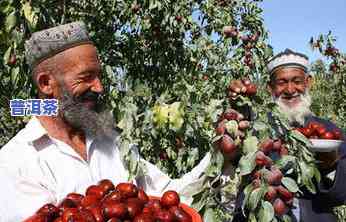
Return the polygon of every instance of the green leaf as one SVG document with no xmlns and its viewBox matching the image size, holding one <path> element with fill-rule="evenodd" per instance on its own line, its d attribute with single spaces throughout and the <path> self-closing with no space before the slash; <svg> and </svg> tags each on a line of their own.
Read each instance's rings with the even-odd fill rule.
<svg viewBox="0 0 346 222">
<path fill-rule="evenodd" d="M 205 171 L 205 174 L 210 177 L 214 177 L 221 173 L 222 168 L 224 163 L 224 158 L 223 154 L 219 151 L 217 151 L 212 153 L 211 161 L 210 161 L 209 165 Z"/>
<path fill-rule="evenodd" d="M 254 130 L 259 131 L 266 130 L 268 127 L 265 123 L 257 121 L 255 121 L 253 126 Z"/>
<path fill-rule="evenodd" d="M 236 134 L 238 130 L 238 124 L 236 120 L 231 120 L 229 121 L 225 124 L 227 132 L 231 135 L 233 136 L 236 135 Z"/>
<path fill-rule="evenodd" d="M 20 71 L 20 67 L 16 66 L 18 67 L 13 68 L 11 71 L 12 84 L 15 86 L 16 84 L 17 86 L 18 79 L 18 75 Z"/>
<path fill-rule="evenodd" d="M 258 141 L 257 137 L 253 136 L 250 136 L 246 138 L 243 142 L 243 150 L 244 154 L 247 154 L 252 152 L 256 152 L 258 149 L 257 144 L 258 146 Z"/>
<path fill-rule="evenodd" d="M 208 208 L 204 214 L 203 217 L 203 221 L 206 222 L 217 222 L 215 213 L 213 209 L 212 208 Z"/>
<path fill-rule="evenodd" d="M 117 122 L 117 127 L 121 129 L 125 129 L 126 125 L 127 127 L 126 119 L 124 118 L 120 120 L 118 124 Z"/>
<path fill-rule="evenodd" d="M 287 215 L 283 215 L 282 217 L 282 221 L 285 222 L 291 222 L 292 221 L 291 217 Z"/>
<path fill-rule="evenodd" d="M 111 66 L 110 65 L 106 65 L 105 68 L 106 73 L 111 77 L 114 76 L 114 73 Z"/>
<path fill-rule="evenodd" d="M 189 167 L 193 167 L 195 162 L 196 162 L 199 156 L 199 151 L 197 147 L 193 148 L 192 147 L 189 151 L 189 157 L 186 163 L 187 166 Z"/>
<path fill-rule="evenodd" d="M 33 10 L 31 6 L 29 1 L 27 2 L 23 5 L 23 7 L 24 15 L 30 26 L 33 28 L 35 27 L 37 22 L 37 18 L 34 11 Z"/>
<path fill-rule="evenodd" d="M 241 157 L 240 161 L 239 162 L 240 175 L 243 176 L 249 174 L 255 169 L 256 165 L 255 161 L 256 157 L 256 152 L 252 152 L 254 153 L 249 153 L 246 155 Z"/>
<path fill-rule="evenodd" d="M 304 161 L 300 161 L 299 164 L 300 169 L 301 173 L 301 178 L 303 183 L 308 190 L 312 193 L 316 193 L 316 189 L 314 183 L 312 182 L 312 178 L 313 178 L 315 171 L 314 173 L 314 168 L 310 166 L 306 163 Z"/>
<path fill-rule="evenodd" d="M 17 21 L 16 12 L 17 11 L 13 11 L 13 12 L 9 14 L 6 18 L 5 25 L 7 33 L 8 32 L 10 32 L 15 26 Z"/>
<path fill-rule="evenodd" d="M 217 121 L 217 117 L 221 114 L 222 110 L 221 111 L 223 100 L 212 99 L 205 108 L 205 113 L 209 114 L 212 120 L 212 122 L 216 122 Z"/>
<path fill-rule="evenodd" d="M 319 170 L 318 171 L 317 167 L 314 167 L 314 175 L 317 182 L 318 183 L 320 183 L 321 179 L 321 174 Z"/>
<path fill-rule="evenodd" d="M 156 5 L 157 1 L 155 0 L 149 0 L 149 10 L 155 9 L 157 7 L 157 3 Z"/>
<path fill-rule="evenodd" d="M 120 148 L 120 156 L 122 161 L 127 168 L 129 173 L 128 178 L 128 180 L 132 180 L 137 174 L 139 169 L 139 166 L 142 166 L 141 161 L 139 161 L 139 156 L 137 148 L 135 145 L 128 143 L 130 142 L 126 139 L 125 139 L 121 141 Z"/>
<path fill-rule="evenodd" d="M 257 222 L 257 220 L 255 215 L 252 211 L 249 216 L 249 222 Z"/>
<path fill-rule="evenodd" d="M 244 199 L 242 205 L 242 210 L 244 213 L 245 209 L 246 207 L 247 209 L 249 199 L 250 197 L 250 193 L 252 192 L 253 188 L 253 186 L 251 182 L 250 184 L 248 184 L 245 188 L 243 192 L 244 192 Z"/>
<path fill-rule="evenodd" d="M 299 189 L 297 183 L 292 179 L 288 177 L 283 177 L 281 183 L 282 181 L 282 183 L 289 191 L 294 193 L 298 192 Z"/>
<path fill-rule="evenodd" d="M 288 155 L 284 155 L 286 156 L 282 156 L 282 158 L 280 158 L 277 162 L 276 160 L 275 165 L 279 167 L 281 169 L 285 167 L 286 165 L 291 163 L 293 165 L 295 163 L 296 159 L 296 157 Z"/>
<path fill-rule="evenodd" d="M 263 201 L 262 204 L 261 208 L 259 212 L 259 222 L 271 222 L 274 217 L 274 209 L 271 203 L 267 201 Z"/>
<path fill-rule="evenodd" d="M 291 130 L 290 132 L 290 136 L 299 141 L 303 143 L 307 146 L 311 147 L 312 145 L 310 141 L 302 134 L 296 130 Z"/>
<path fill-rule="evenodd" d="M 238 106 L 243 106 L 247 105 L 251 107 L 252 106 L 252 102 L 251 102 L 250 98 L 243 96 L 239 95 L 241 96 L 238 96 L 239 99 L 236 104 Z"/>
<path fill-rule="evenodd" d="M 313 194 L 316 194 L 316 188 L 314 184 L 311 179 L 312 178 L 302 177 L 303 183 L 308 190 Z"/>
<path fill-rule="evenodd" d="M 153 109 L 153 119 L 154 123 L 155 123 L 160 127 L 164 127 L 167 122 L 168 122 L 169 114 L 169 105 L 163 104 L 164 105 L 156 104 Z"/>
<path fill-rule="evenodd" d="M 316 189 L 314 183 L 312 182 L 312 178 L 313 178 L 315 171 L 314 173 L 314 168 L 310 166 L 306 163 L 304 161 L 300 161 L 299 163 L 300 169 L 302 175 L 301 176 L 302 181 L 304 185 L 310 192 L 314 194 L 316 193 Z"/>
<path fill-rule="evenodd" d="M 250 194 L 249 203 L 250 210 L 255 210 L 258 206 L 260 201 L 263 197 L 265 193 L 265 189 L 264 187 L 261 187 L 257 188 Z"/>
<path fill-rule="evenodd" d="M 311 178 L 314 176 L 314 168 L 310 165 L 303 161 L 299 161 L 299 165 L 301 169 L 302 173 L 303 178 L 304 177 Z"/>
<path fill-rule="evenodd" d="M 135 152 L 131 151 L 130 155 L 131 155 L 130 157 L 128 167 L 129 165 L 129 180 L 131 180 L 137 175 L 137 171 L 140 163 L 138 160 L 137 155 Z"/>
<path fill-rule="evenodd" d="M 206 189 L 206 191 L 202 191 L 199 193 L 193 196 L 193 201 L 191 205 L 191 207 L 197 210 L 198 212 L 201 211 L 204 206 L 208 203 L 209 198 L 209 194 L 210 186 L 209 188 L 208 183 L 206 183 L 204 189 Z"/>
<path fill-rule="evenodd" d="M 222 135 L 217 135 L 219 136 L 215 136 L 212 140 L 212 144 L 213 143 L 219 140 L 224 136 Z"/>
<path fill-rule="evenodd" d="M 177 131 L 181 128 L 184 122 L 183 114 L 184 114 L 183 108 L 181 104 L 181 102 L 174 102 L 174 103 L 169 105 L 169 110 L 168 117 L 169 125 L 172 130 Z"/>
<path fill-rule="evenodd" d="M 4 66 L 5 65 L 6 65 L 9 60 L 10 56 L 11 56 L 12 46 L 10 46 L 6 51 L 3 57 Z"/>
</svg>

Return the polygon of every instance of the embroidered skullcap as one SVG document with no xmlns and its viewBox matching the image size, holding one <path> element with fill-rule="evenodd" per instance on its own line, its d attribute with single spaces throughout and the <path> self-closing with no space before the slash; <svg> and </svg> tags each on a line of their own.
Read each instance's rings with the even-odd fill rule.
<svg viewBox="0 0 346 222">
<path fill-rule="evenodd" d="M 87 31 L 85 24 L 82 22 L 75 22 L 67 24 L 61 25 L 51 28 L 33 33 L 31 37 L 25 44 L 25 52 L 26 60 L 30 68 L 32 69 L 38 64 L 42 61 L 59 53 L 65 50 L 79 45 L 86 44 L 92 44 Z"/>
<path fill-rule="evenodd" d="M 289 49 L 286 49 L 285 51 L 278 54 L 271 58 L 268 63 L 267 66 L 269 73 L 272 74 L 277 70 L 280 68 L 287 67 L 294 67 L 303 69 L 305 73 L 307 73 L 309 64 L 308 58 L 306 55 L 299 53 L 293 51 Z"/>
</svg>

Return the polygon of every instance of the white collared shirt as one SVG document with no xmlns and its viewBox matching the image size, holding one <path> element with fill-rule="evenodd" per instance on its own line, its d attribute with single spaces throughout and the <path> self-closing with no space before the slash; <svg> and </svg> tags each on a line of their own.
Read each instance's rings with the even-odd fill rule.
<svg viewBox="0 0 346 222">
<path fill-rule="evenodd" d="M 0 222 L 20 221 L 31 215 L 39 208 L 46 203 L 58 204 L 68 193 L 75 192 L 83 194 L 88 186 L 95 184 L 102 179 L 108 179 L 112 180 L 114 184 L 127 181 L 129 175 L 121 160 L 119 151 L 114 141 L 97 139 L 92 140 L 89 138 L 86 139 L 87 161 L 83 160 L 70 146 L 63 142 L 50 137 L 42 126 L 37 118 L 32 118 L 25 127 L 0 150 L 0 180 L 7 185 L 11 189 L 0 189 Z M 179 179 L 172 180 L 155 166 L 147 161 L 140 159 L 144 164 L 147 170 L 145 178 L 132 182 L 144 188 L 148 194 L 156 196 L 161 195 L 166 190 L 172 189 L 178 191 L 182 191 L 186 186 L 195 182 L 200 178 L 210 162 L 210 154 L 208 153 L 200 163 L 190 172 Z M 192 197 L 183 197 L 182 201 L 188 204 L 192 201 Z"/>
</svg>

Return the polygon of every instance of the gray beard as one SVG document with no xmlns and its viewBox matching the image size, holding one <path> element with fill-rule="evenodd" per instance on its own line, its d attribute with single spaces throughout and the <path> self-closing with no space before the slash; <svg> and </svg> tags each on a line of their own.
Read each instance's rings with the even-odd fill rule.
<svg viewBox="0 0 346 222">
<path fill-rule="evenodd" d="M 109 139 L 113 139 L 116 137 L 117 133 L 114 126 L 114 120 L 112 112 L 108 110 L 94 109 L 90 109 L 83 104 L 77 100 L 65 90 L 63 88 L 63 95 L 59 102 L 59 111 L 64 121 L 68 123 L 72 128 L 83 131 L 85 134 L 95 138 L 105 137 Z"/>
<path fill-rule="evenodd" d="M 273 97 L 274 102 L 278 105 L 280 111 L 284 113 L 287 117 L 290 125 L 295 127 L 298 123 L 299 126 L 304 126 L 305 124 L 306 118 L 312 115 L 313 114 L 311 110 L 310 111 L 311 101 L 311 97 L 308 91 L 307 90 L 304 94 L 300 94 L 300 102 L 296 105 L 292 107 L 285 104 L 281 96 L 279 97 Z"/>
</svg>

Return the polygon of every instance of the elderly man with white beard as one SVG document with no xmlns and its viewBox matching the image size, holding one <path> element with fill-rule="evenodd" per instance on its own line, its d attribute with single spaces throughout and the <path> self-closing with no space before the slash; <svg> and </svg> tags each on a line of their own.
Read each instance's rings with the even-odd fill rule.
<svg viewBox="0 0 346 222">
<path fill-rule="evenodd" d="M 38 91 L 38 98 L 43 99 L 57 99 L 59 103 L 58 116 L 33 116 L 24 128 L 7 143 L 0 151 L 0 180 L 3 186 L 0 192 L 0 222 L 7 222 L 22 221 L 33 214 L 42 206 L 47 203 L 59 204 L 70 193 L 75 192 L 83 194 L 88 186 L 92 185 L 103 179 L 110 179 L 115 185 L 122 182 L 131 182 L 142 188 L 151 196 L 160 196 L 165 190 L 175 190 L 181 194 L 182 202 L 190 203 L 192 196 L 182 194 L 183 189 L 201 178 L 210 161 L 210 153 L 206 154 L 197 166 L 179 179 L 171 179 L 154 165 L 141 158 L 136 148 L 131 159 L 140 163 L 143 174 L 139 174 L 129 181 L 129 170 L 117 144 L 117 134 L 113 124 L 114 120 L 110 113 L 101 109 L 100 97 L 103 93 L 103 86 L 101 82 L 101 64 L 99 60 L 97 50 L 90 38 L 83 22 L 74 22 L 33 33 L 31 37 L 26 43 L 26 59 L 31 70 L 33 80 Z"/>
<path fill-rule="evenodd" d="M 278 106 L 280 111 L 286 114 L 292 127 L 305 127 L 311 122 L 316 122 L 321 123 L 329 130 L 338 129 L 335 125 L 329 121 L 320 118 L 314 115 L 310 109 L 311 99 L 309 92 L 312 82 L 312 77 L 308 72 L 308 57 L 300 53 L 294 52 L 292 50 L 286 49 L 285 51 L 273 57 L 268 63 L 268 69 L 270 73 L 270 81 L 267 88 L 271 94 L 274 101 Z M 333 213 L 333 207 L 345 204 L 346 200 L 346 191 L 345 187 L 346 181 L 346 159 L 342 157 L 346 150 L 346 143 L 343 143 L 338 154 L 336 150 L 328 153 L 316 153 L 316 159 L 320 161 L 319 167 L 322 177 L 321 183 L 318 186 L 318 193 L 314 195 L 305 190 L 303 197 L 294 202 L 295 208 L 292 209 L 292 217 L 293 221 L 301 222 L 305 221 L 324 222 L 336 222 L 337 220 Z M 235 80 L 231 82 L 232 96 L 236 97 L 241 92 L 247 90 L 240 80 Z M 235 216 L 234 222 L 241 222 L 247 220 L 240 213 Z"/>
</svg>

